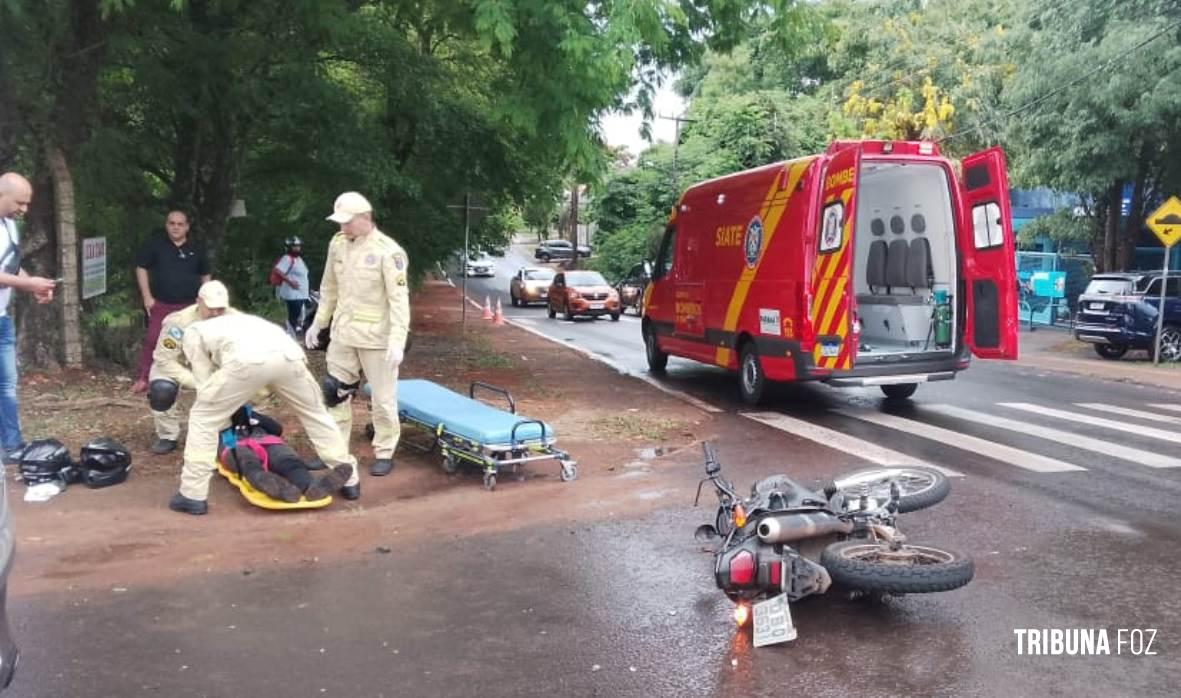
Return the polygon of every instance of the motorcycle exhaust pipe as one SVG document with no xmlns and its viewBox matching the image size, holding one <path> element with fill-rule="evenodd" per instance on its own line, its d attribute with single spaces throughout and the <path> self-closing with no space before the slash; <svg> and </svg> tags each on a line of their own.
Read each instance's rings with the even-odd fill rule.
<svg viewBox="0 0 1181 698">
<path fill-rule="evenodd" d="M 770 544 L 787 543 L 835 533 L 850 533 L 853 527 L 852 522 L 845 522 L 827 513 L 800 513 L 787 515 L 766 517 L 760 521 L 757 527 L 757 535 L 762 542 Z"/>
</svg>

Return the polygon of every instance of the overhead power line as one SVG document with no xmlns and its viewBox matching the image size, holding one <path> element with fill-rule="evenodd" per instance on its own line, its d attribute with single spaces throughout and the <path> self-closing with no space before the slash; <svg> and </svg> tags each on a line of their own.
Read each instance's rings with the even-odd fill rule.
<svg viewBox="0 0 1181 698">
<path fill-rule="evenodd" d="M 1181 19 L 1151 35 L 1139 43 L 1065 84 L 1001 115 L 999 119 L 1007 120 L 1083 82 L 1096 74 L 1109 69 L 1117 63 L 1143 48 L 1157 39 L 1181 27 Z M 977 126 L 972 128 L 947 135 L 937 142 L 943 143 L 958 137 L 981 130 L 983 126 Z"/>
</svg>

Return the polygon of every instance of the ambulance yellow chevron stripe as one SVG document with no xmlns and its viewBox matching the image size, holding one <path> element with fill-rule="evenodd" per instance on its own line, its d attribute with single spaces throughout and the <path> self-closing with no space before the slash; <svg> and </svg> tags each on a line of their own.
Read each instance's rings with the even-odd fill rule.
<svg viewBox="0 0 1181 698">
<path fill-rule="evenodd" d="M 732 333 L 736 328 L 751 285 L 758 273 L 765 258 L 765 253 L 775 235 L 782 215 L 804 173 L 815 158 L 814 156 L 798 159 L 785 163 L 788 179 L 785 187 L 780 187 L 782 176 L 781 172 L 775 176 L 760 208 L 759 215 L 763 225 L 763 238 L 757 262 L 753 268 L 744 268 L 736 284 L 727 309 L 722 330 Z M 728 366 L 731 356 L 731 349 L 720 347 L 716 350 L 715 363 L 721 366 Z"/>
<path fill-rule="evenodd" d="M 848 344 L 848 275 L 853 223 L 849 206 L 854 190 L 850 188 L 841 193 L 841 198 L 846 214 L 842 226 L 841 246 L 835 251 L 825 254 L 818 254 L 813 271 L 811 317 L 815 336 L 840 337 L 840 350 L 837 356 L 822 356 L 822 345 L 818 340 L 813 349 L 814 364 L 819 368 L 843 370 L 851 367 L 852 354 Z"/>
</svg>

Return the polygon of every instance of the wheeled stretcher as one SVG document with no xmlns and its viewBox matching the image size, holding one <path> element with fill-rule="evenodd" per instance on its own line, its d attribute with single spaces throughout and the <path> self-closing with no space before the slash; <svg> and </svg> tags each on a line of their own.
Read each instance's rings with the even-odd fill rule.
<svg viewBox="0 0 1181 698">
<path fill-rule="evenodd" d="M 455 473 L 464 462 L 474 464 L 482 469 L 485 489 L 495 489 L 498 472 L 504 467 L 515 471 L 523 463 L 545 460 L 556 460 L 560 465 L 560 480 L 571 481 L 577 478 L 577 465 L 567 453 L 555 447 L 556 438 L 553 429 L 541 420 L 529 419 L 516 414 L 515 402 L 507 390 L 479 382 L 472 382 L 467 397 L 427 380 L 409 379 L 398 381 L 397 397 L 400 421 L 417 426 L 431 434 L 431 440 L 425 444 L 411 444 L 428 453 L 438 447 L 443 457 L 443 468 L 450 473 Z M 477 388 L 502 395 L 508 403 L 508 412 L 475 399 Z"/>
</svg>

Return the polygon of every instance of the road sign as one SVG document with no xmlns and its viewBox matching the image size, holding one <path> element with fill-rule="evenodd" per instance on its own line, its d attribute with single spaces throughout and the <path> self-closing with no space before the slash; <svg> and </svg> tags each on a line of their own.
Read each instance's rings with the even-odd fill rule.
<svg viewBox="0 0 1181 698">
<path fill-rule="evenodd" d="M 1165 247 L 1169 248 L 1181 238 L 1181 201 L 1176 196 L 1172 196 L 1153 212 L 1149 216 L 1146 222 L 1148 226 L 1157 236 Z"/>
<path fill-rule="evenodd" d="M 1160 286 L 1161 290 L 1159 310 L 1157 320 L 1157 328 L 1153 361 L 1155 367 L 1159 362 L 1163 323 L 1165 313 L 1166 289 L 1168 282 L 1170 253 L 1172 245 L 1181 239 L 1181 201 L 1175 196 L 1171 196 L 1149 216 L 1146 222 L 1148 226 L 1160 240 L 1165 248 L 1163 257 L 1164 261 Z"/>
<path fill-rule="evenodd" d="M 106 293 L 107 269 L 106 240 L 104 236 L 99 238 L 87 238 L 82 241 L 82 283 L 81 298 L 86 299 Z"/>
</svg>

